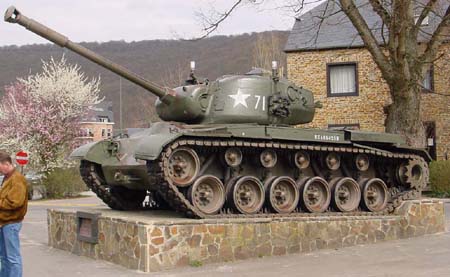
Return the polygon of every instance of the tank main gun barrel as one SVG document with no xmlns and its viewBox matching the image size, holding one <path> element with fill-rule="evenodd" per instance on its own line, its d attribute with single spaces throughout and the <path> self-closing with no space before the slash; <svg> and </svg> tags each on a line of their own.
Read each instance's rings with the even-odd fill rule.
<svg viewBox="0 0 450 277">
<path fill-rule="evenodd" d="M 12 6 L 7 9 L 4 20 L 11 23 L 17 23 L 34 33 L 62 47 L 67 48 L 80 55 L 121 76 L 126 79 L 151 92 L 160 98 L 161 101 L 169 105 L 174 94 L 172 90 L 167 90 L 154 83 L 147 80 L 124 67 L 111 61 L 104 57 L 78 44 L 73 42 L 67 37 L 55 31 L 32 19 L 25 16 L 13 6 Z"/>
</svg>

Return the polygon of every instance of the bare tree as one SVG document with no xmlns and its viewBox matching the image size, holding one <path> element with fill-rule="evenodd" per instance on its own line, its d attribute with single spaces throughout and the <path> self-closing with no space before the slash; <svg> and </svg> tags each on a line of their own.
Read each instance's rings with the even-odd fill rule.
<svg viewBox="0 0 450 277">
<path fill-rule="evenodd" d="M 280 74 L 282 75 L 286 64 L 286 55 L 283 51 L 284 46 L 282 41 L 279 36 L 277 36 L 275 32 L 271 32 L 267 33 L 262 33 L 258 34 L 255 43 L 253 50 L 253 65 L 256 67 L 265 69 L 270 70 L 272 61 L 279 61 Z"/>
<path fill-rule="evenodd" d="M 189 75 L 189 70 L 188 63 L 183 63 L 179 62 L 174 66 L 166 66 L 166 68 L 162 77 L 162 83 L 165 87 L 172 88 L 176 87 L 181 86 L 186 79 Z"/>
<path fill-rule="evenodd" d="M 326 16 L 331 16 L 337 13 L 344 13 L 354 26 L 381 73 L 388 86 L 392 101 L 390 105 L 384 108 L 387 114 L 386 123 L 386 132 L 403 134 L 411 146 L 421 147 L 425 146 L 425 138 L 424 129 L 420 115 L 421 94 L 423 77 L 429 69 L 431 64 L 441 57 L 438 53 L 442 43 L 449 40 L 450 18 L 450 4 L 448 0 L 415 0 L 411 1 L 399 0 L 366 0 L 362 1 L 344 0 L 327 0 L 327 2 L 339 6 L 339 10 L 332 14 L 326 14 L 319 20 L 317 29 L 320 33 L 320 26 Z M 219 24 L 225 21 L 238 6 L 245 4 L 260 4 L 269 0 L 234 1 L 229 10 L 217 13 L 218 17 L 208 19 L 206 26 L 211 28 L 205 28 L 206 35 L 218 28 Z M 376 33 L 379 29 L 375 30 L 366 20 L 363 16 L 360 9 L 362 5 L 369 5 L 376 14 L 380 17 L 382 42 L 380 42 Z M 305 5 L 319 1 L 296 0 L 282 0 L 279 7 L 288 8 L 296 13 L 301 12 Z M 438 21 L 429 33 L 422 28 L 423 24 L 431 16 Z"/>
</svg>

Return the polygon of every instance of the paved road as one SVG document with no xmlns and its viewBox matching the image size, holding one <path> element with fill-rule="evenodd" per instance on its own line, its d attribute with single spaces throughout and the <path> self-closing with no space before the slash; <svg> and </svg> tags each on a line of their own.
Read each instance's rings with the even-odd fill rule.
<svg viewBox="0 0 450 277">
<path fill-rule="evenodd" d="M 203 266 L 199 268 L 187 268 L 154 274 L 151 276 L 190 276 L 194 274 L 198 277 L 205 276 L 272 276 L 276 275 L 289 276 L 311 275 L 318 276 L 396 276 L 450 276 L 450 233 L 448 233 L 419 238 L 352 247 L 336 250 L 324 250 L 306 254 L 301 254 L 279 257 L 270 257 L 252 260 Z M 98 206 L 104 205 L 95 197 L 88 197 L 79 199 L 50 201 L 36 201 L 30 202 L 29 211 L 23 225 L 21 234 L 24 263 L 24 276 L 97 276 L 101 277 L 136 276 L 144 276 L 148 274 L 128 270 L 113 264 L 67 253 L 47 246 L 47 232 L 46 209 L 51 208 Z M 448 230 L 450 230 L 450 203 L 446 203 Z"/>
</svg>

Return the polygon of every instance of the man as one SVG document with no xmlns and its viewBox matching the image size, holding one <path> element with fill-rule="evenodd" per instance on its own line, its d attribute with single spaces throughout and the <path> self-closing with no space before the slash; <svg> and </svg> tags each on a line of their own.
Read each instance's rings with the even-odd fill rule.
<svg viewBox="0 0 450 277">
<path fill-rule="evenodd" d="M 27 186 L 25 177 L 15 169 L 9 154 L 0 151 L 0 172 L 4 177 L 0 191 L 0 260 L 1 264 L 0 277 L 22 277 L 22 260 L 20 252 L 19 232 L 22 226 L 22 221 L 27 211 L 28 198 L 27 197 Z"/>
</svg>

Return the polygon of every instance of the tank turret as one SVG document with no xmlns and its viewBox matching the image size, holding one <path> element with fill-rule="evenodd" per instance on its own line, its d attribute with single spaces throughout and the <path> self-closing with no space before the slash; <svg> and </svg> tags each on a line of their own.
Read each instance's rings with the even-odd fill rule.
<svg viewBox="0 0 450 277">
<path fill-rule="evenodd" d="M 156 102 L 156 109 L 160 118 L 165 121 L 173 121 L 191 124 L 216 124 L 255 123 L 263 125 L 274 124 L 279 125 L 294 125 L 308 123 L 312 121 L 317 106 L 314 102 L 312 93 L 305 89 L 298 87 L 290 81 L 278 77 L 275 68 L 272 76 L 263 76 L 255 74 L 224 76 L 212 82 L 200 83 L 194 78 L 183 86 L 173 89 L 165 88 L 142 77 L 122 66 L 72 41 L 67 37 L 22 14 L 14 7 L 9 7 L 5 14 L 5 21 L 12 23 L 17 23 L 40 36 L 62 47 L 69 49 L 130 81 L 152 93 L 159 98 Z"/>
</svg>

